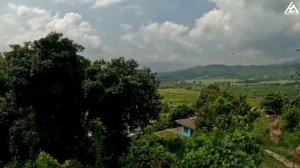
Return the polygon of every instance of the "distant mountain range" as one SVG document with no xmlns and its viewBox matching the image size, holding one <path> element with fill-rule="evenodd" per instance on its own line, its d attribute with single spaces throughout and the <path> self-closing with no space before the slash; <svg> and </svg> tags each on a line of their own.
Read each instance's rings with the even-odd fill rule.
<svg viewBox="0 0 300 168">
<path fill-rule="evenodd" d="M 178 70 L 184 69 L 192 67 L 192 65 L 187 63 L 179 62 L 169 62 L 163 61 L 165 62 L 154 62 L 140 65 L 143 66 L 150 67 L 152 71 L 157 72 L 168 72 Z"/>
<path fill-rule="evenodd" d="M 216 64 L 218 65 L 196 66 L 191 68 L 180 70 L 168 72 L 158 72 L 157 78 L 161 80 L 182 80 L 200 78 L 231 78 L 245 80 L 270 80 L 289 79 L 289 74 L 292 74 L 296 72 L 296 66 L 300 63 L 300 59 L 290 61 L 278 64 L 264 65 L 248 65 L 250 66 L 242 65 L 233 65 L 235 66 L 222 65 Z"/>
</svg>

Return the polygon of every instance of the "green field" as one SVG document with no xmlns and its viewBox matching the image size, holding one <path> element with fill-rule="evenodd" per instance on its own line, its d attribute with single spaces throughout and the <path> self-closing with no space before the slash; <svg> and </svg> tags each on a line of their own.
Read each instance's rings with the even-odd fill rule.
<svg viewBox="0 0 300 168">
<path fill-rule="evenodd" d="M 197 99 L 199 95 L 202 88 L 206 87 L 210 84 L 216 84 L 220 86 L 220 88 L 230 93 L 240 95 L 247 95 L 249 102 L 252 106 L 259 106 L 259 103 L 264 95 L 273 91 L 280 92 L 284 94 L 291 99 L 299 94 L 299 91 L 295 87 L 290 84 L 288 80 L 268 81 L 262 81 L 251 83 L 245 83 L 240 81 L 236 79 L 195 79 L 191 80 L 179 81 L 171 82 L 173 81 L 162 82 L 160 86 L 160 93 L 163 97 L 163 103 L 168 102 L 172 106 L 176 106 L 182 104 L 186 104 L 193 105 Z"/>
<path fill-rule="evenodd" d="M 193 105 L 197 99 L 199 95 L 199 93 L 198 91 L 183 89 L 160 89 L 159 91 L 160 93 L 163 97 L 163 103 L 167 103 L 171 106 L 173 107 L 178 105 L 183 104 Z"/>
</svg>

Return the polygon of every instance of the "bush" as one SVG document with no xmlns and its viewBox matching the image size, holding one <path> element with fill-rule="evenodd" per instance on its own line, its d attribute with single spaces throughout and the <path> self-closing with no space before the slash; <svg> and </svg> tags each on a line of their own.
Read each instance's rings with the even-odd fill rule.
<svg viewBox="0 0 300 168">
<path fill-rule="evenodd" d="M 173 122 L 174 122 L 176 121 L 171 121 L 169 115 L 170 114 L 162 113 L 161 113 L 158 121 L 156 122 L 152 125 L 155 131 L 160 131 L 171 127 Z"/>
<path fill-rule="evenodd" d="M 180 105 L 174 108 L 170 114 L 169 119 L 171 123 L 171 124 L 174 128 L 176 125 L 177 124 L 173 121 L 180 119 L 188 118 L 190 116 L 194 116 L 195 114 L 195 109 L 192 108 L 185 104 L 181 104 L 183 105 Z"/>
<path fill-rule="evenodd" d="M 287 109 L 283 114 L 282 118 L 284 122 L 283 126 L 284 128 L 284 130 L 289 131 L 293 131 L 299 127 L 300 121 L 300 110 L 298 108 L 294 107 L 289 107 L 291 108 L 287 108 Z"/>
<path fill-rule="evenodd" d="M 202 132 L 198 137 L 196 134 L 196 147 L 192 148 L 189 152 L 185 154 L 181 162 L 180 167 L 199 168 L 203 167 L 258 167 L 262 161 L 261 159 L 262 153 L 258 145 L 255 141 L 251 134 L 244 130 L 237 129 L 232 132 L 224 132 L 215 128 L 208 133 Z"/>
<path fill-rule="evenodd" d="M 282 109 L 286 102 L 287 102 L 287 98 L 282 94 L 279 92 L 272 92 L 263 97 L 263 98 L 261 102 L 261 106 L 266 113 L 270 115 L 280 115 L 282 113 Z"/>
<path fill-rule="evenodd" d="M 67 160 L 63 163 L 62 168 L 83 168 L 82 164 L 79 162 L 75 160 Z"/>
<path fill-rule="evenodd" d="M 284 146 L 288 148 L 289 149 L 295 149 L 298 145 L 299 147 L 300 141 L 300 132 L 284 132 L 282 140 L 282 146 Z"/>
<path fill-rule="evenodd" d="M 22 168 L 21 164 L 20 163 L 16 161 L 13 161 L 4 166 L 4 168 Z"/>
<path fill-rule="evenodd" d="M 3 167 L 6 168 L 37 168 L 37 166 L 35 162 L 36 161 L 27 160 L 29 161 L 27 161 L 24 163 L 19 162 L 17 161 L 13 161 L 9 163 L 5 166 Z"/>
<path fill-rule="evenodd" d="M 254 129 L 253 128 L 252 133 L 257 142 L 258 143 L 264 145 L 270 144 L 269 143 L 269 129 L 272 123 L 272 122 L 263 116 L 254 121 L 253 125 Z"/>
<path fill-rule="evenodd" d="M 45 152 L 41 151 L 43 152 L 40 152 L 36 160 L 37 168 L 62 168 L 61 166 L 56 159 L 55 159 L 50 155 Z"/>
<path fill-rule="evenodd" d="M 128 154 L 121 157 L 120 160 L 122 167 L 129 168 L 137 168 L 141 167 L 145 168 L 160 167 L 174 167 L 176 163 L 177 159 L 176 160 L 176 155 L 172 153 L 166 148 L 157 142 L 157 139 L 151 136 L 148 135 L 138 140 L 133 142 L 129 150 Z"/>
</svg>

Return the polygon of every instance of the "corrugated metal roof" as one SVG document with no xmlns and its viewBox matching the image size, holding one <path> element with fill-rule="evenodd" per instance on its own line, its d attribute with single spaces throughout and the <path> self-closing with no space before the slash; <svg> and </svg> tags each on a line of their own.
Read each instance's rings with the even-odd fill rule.
<svg viewBox="0 0 300 168">
<path fill-rule="evenodd" d="M 182 119 L 176 120 L 174 121 L 181 125 L 188 127 L 192 129 L 196 129 L 195 120 L 193 119 L 188 118 L 186 119 Z"/>
</svg>

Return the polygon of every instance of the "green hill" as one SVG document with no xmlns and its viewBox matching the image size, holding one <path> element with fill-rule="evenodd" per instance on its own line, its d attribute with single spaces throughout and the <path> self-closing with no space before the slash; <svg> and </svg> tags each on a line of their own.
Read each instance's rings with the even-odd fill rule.
<svg viewBox="0 0 300 168">
<path fill-rule="evenodd" d="M 245 80 L 271 80 L 288 79 L 290 74 L 295 73 L 296 69 L 296 65 L 290 64 L 275 64 L 271 65 L 252 65 L 248 66 L 238 65 L 233 66 L 221 65 L 216 65 L 198 66 L 187 69 L 177 71 L 167 72 L 162 72 L 157 75 L 158 79 L 163 80 L 182 80 L 198 78 L 231 78 Z"/>
</svg>

